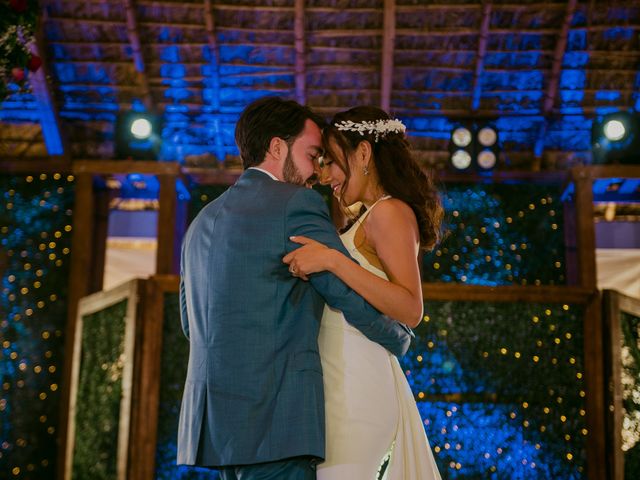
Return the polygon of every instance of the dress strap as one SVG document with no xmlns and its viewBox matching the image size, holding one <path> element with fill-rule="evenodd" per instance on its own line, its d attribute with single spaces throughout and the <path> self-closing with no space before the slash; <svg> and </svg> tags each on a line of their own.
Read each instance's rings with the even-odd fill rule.
<svg viewBox="0 0 640 480">
<path fill-rule="evenodd" d="M 362 214 L 358 220 L 358 223 L 362 223 L 366 217 L 373 209 L 376 205 L 382 201 L 392 198 L 391 195 L 385 195 L 381 197 L 373 204 Z"/>
</svg>

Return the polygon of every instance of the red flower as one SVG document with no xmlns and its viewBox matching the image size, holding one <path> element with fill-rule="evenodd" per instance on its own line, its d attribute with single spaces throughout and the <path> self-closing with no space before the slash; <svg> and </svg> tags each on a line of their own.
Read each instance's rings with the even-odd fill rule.
<svg viewBox="0 0 640 480">
<path fill-rule="evenodd" d="M 25 76 L 25 72 L 23 68 L 18 67 L 14 67 L 11 71 L 13 79 L 17 82 L 21 82 L 24 80 Z"/>
<path fill-rule="evenodd" d="M 27 67 L 31 72 L 35 72 L 39 69 L 42 64 L 42 59 L 37 55 L 32 54 L 29 59 L 27 65 Z"/>
<path fill-rule="evenodd" d="M 27 8 L 27 0 L 9 0 L 10 5 L 13 10 L 20 13 L 25 11 Z"/>
</svg>

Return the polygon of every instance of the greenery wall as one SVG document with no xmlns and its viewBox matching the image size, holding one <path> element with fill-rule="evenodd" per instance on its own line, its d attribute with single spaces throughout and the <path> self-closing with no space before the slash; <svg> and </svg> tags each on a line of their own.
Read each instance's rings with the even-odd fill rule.
<svg viewBox="0 0 640 480">
<path fill-rule="evenodd" d="M 57 174 L 31 175 L 0 175 L 0 276 L 2 293 L 0 297 L 0 375 L 2 379 L 0 394 L 0 475 L 4 478 L 54 479 L 57 448 L 56 439 L 59 415 L 59 390 L 63 361 L 63 333 L 66 322 L 72 213 L 74 197 L 74 176 Z"/>
<path fill-rule="evenodd" d="M 426 318 L 416 330 L 416 338 L 409 353 L 401 361 L 417 402 L 443 478 L 497 478 L 537 479 L 542 478 L 585 479 L 585 420 L 582 318 L 582 309 L 571 305 L 471 302 L 426 302 Z"/>
<path fill-rule="evenodd" d="M 624 453 L 625 474 L 624 478 L 630 480 L 640 478 L 640 318 L 623 312 L 620 319 L 622 330 L 622 349 L 621 353 L 622 367 L 623 403 L 624 415 L 622 437 L 622 446 Z"/>
<path fill-rule="evenodd" d="M 564 212 L 560 185 L 490 183 L 470 184 L 445 184 L 442 198 L 446 213 L 446 238 L 433 253 L 424 257 L 424 282 L 448 282 L 483 285 L 566 285 L 565 266 L 564 223 Z"/>
<path fill-rule="evenodd" d="M 75 441 L 72 465 L 72 479 L 112 480 L 116 478 L 119 427 L 121 419 L 120 413 L 124 364 L 126 316 L 128 300 L 124 300 L 112 306 L 93 314 L 83 317 L 82 342 L 80 357 L 80 367 L 76 400 L 75 431 Z"/>
</svg>

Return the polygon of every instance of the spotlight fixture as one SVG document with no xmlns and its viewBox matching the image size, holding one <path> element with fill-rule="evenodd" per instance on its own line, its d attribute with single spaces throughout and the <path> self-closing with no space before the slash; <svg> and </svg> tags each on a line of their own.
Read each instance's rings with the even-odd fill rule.
<svg viewBox="0 0 640 480">
<path fill-rule="evenodd" d="M 477 171 L 485 171 L 493 169 L 497 165 L 499 140 L 497 131 L 494 126 L 485 122 L 473 121 L 469 121 L 464 123 L 456 125 L 452 131 L 449 145 L 450 159 L 451 165 L 457 170 L 463 171 L 469 169 L 473 166 Z"/>
<path fill-rule="evenodd" d="M 130 129 L 131 133 L 135 138 L 140 139 L 146 139 L 150 137 L 153 130 L 152 126 L 149 120 L 145 118 L 139 118 L 132 121 Z"/>
<path fill-rule="evenodd" d="M 619 120 L 608 120 L 603 127 L 603 131 L 606 138 L 611 141 L 618 141 L 622 140 L 626 133 L 626 129 L 624 123 Z"/>
<path fill-rule="evenodd" d="M 452 136 L 452 140 L 455 145 L 462 148 L 467 147 L 471 143 L 472 139 L 472 135 L 469 129 L 465 127 L 458 127 L 453 131 Z"/>
<path fill-rule="evenodd" d="M 153 160 L 157 159 L 160 148 L 161 140 L 161 123 L 159 117 L 149 113 L 132 111 L 119 114 L 116 120 L 115 137 L 115 155 L 117 159 L 124 159 L 128 158 Z"/>
<path fill-rule="evenodd" d="M 454 167 L 458 170 L 465 170 L 471 166 L 472 160 L 471 155 L 467 151 L 463 150 L 458 150 L 453 153 L 451 157 L 451 161 Z"/>
<path fill-rule="evenodd" d="M 492 127 L 487 126 L 481 128 L 478 132 L 478 142 L 484 147 L 491 147 L 495 145 L 497 141 L 497 134 L 496 130 Z"/>
<path fill-rule="evenodd" d="M 482 169 L 487 170 L 493 169 L 497 163 L 497 159 L 496 155 L 493 151 L 489 150 L 483 150 L 478 154 L 477 159 L 478 166 Z"/>
<path fill-rule="evenodd" d="M 593 163 L 600 164 L 636 164 L 640 163 L 638 152 L 640 152 L 640 118 L 639 113 L 622 111 L 608 114 L 594 121 L 592 127 L 592 145 Z"/>
</svg>

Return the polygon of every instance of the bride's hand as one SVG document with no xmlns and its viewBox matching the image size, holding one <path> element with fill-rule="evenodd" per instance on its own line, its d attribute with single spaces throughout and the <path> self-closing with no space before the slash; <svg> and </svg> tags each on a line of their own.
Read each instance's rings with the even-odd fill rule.
<svg viewBox="0 0 640 480">
<path fill-rule="evenodd" d="M 330 264 L 334 250 L 330 249 L 323 244 L 307 237 L 301 236 L 293 236 L 289 239 L 295 243 L 302 245 L 302 246 L 283 257 L 283 262 L 289 265 L 289 270 L 291 274 L 304 280 L 308 280 L 308 275 L 330 269 Z"/>
</svg>

